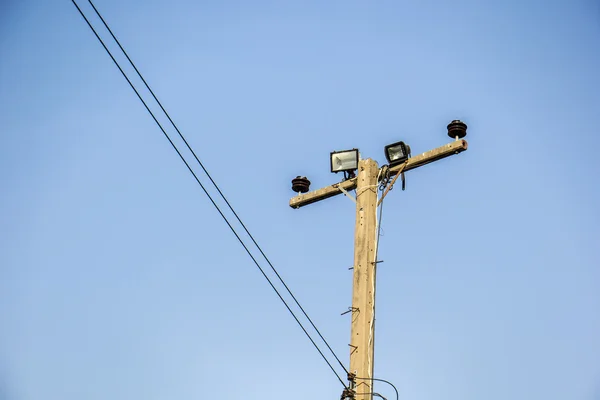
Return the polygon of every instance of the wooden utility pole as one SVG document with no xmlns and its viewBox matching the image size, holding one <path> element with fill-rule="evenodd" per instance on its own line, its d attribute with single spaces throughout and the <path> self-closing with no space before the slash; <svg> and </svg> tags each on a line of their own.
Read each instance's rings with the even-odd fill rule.
<svg viewBox="0 0 600 400">
<path fill-rule="evenodd" d="M 357 378 L 355 392 L 357 400 L 370 400 L 372 396 L 372 380 L 360 378 L 373 378 L 374 358 L 374 335 L 376 264 L 376 253 L 378 182 L 379 167 L 374 160 L 368 159 L 359 161 L 358 166 L 356 197 L 356 216 L 354 250 L 353 281 L 353 290 L 351 314 L 350 371 Z"/>
<path fill-rule="evenodd" d="M 374 160 L 367 159 L 358 161 L 358 175 L 343 181 L 314 191 L 298 195 L 291 199 L 289 205 L 294 209 L 341 194 L 351 196 L 350 191 L 356 189 L 356 218 L 354 248 L 353 283 L 350 353 L 349 384 L 344 392 L 346 397 L 358 400 L 373 400 L 374 347 L 375 333 L 375 299 L 377 256 L 377 207 L 383 198 L 378 200 L 378 178 L 381 178 L 380 169 Z M 466 124 L 463 132 L 458 134 L 453 142 L 408 159 L 405 163 L 388 168 L 389 176 L 408 171 L 467 150 L 467 142 L 461 139 L 466 133 Z M 453 121 L 449 127 L 449 137 L 455 137 L 450 127 L 459 121 Z"/>
</svg>

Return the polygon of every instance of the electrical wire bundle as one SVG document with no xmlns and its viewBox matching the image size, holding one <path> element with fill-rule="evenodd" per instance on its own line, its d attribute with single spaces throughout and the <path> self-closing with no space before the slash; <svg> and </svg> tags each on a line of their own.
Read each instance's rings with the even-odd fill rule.
<svg viewBox="0 0 600 400">
<path fill-rule="evenodd" d="M 244 224 L 234 209 L 181 132 L 125 50 L 107 23 L 91 0 L 87 0 L 94 12 L 134 70 L 137 75 L 171 125 L 192 155 L 195 161 L 211 184 L 250 240 L 251 244 L 244 241 L 239 233 L 211 195 L 196 173 L 190 162 L 188 162 L 167 131 L 160 122 L 145 100 L 92 24 L 75 0 L 71 1 L 112 60 L 172 147 L 219 214 L 273 290 L 334 374 L 346 389 L 346 385 L 330 361 L 325 355 L 299 318 L 282 295 L 250 249 L 253 245 L 260 254 L 306 319 L 326 347 L 347 375 L 348 371 L 333 350 L 306 312 L 254 238 Z"/>
</svg>

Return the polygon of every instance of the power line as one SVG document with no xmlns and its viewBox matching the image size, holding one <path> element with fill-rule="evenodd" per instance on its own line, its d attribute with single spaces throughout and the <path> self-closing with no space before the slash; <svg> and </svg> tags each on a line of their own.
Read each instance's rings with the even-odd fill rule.
<svg viewBox="0 0 600 400">
<path fill-rule="evenodd" d="M 333 350 L 294 295 L 262 249 L 249 231 L 212 177 L 191 147 L 188 142 L 155 94 L 115 35 L 91 0 L 88 0 L 89 3 L 133 68 L 150 93 L 180 137 L 199 165 L 244 230 L 278 278 L 311 325 L 327 347 L 345 372 L 348 373 L 348 371 Z"/>
<path fill-rule="evenodd" d="M 240 237 L 229 221 L 225 216 L 212 197 L 208 192 L 195 173 L 165 130 L 133 84 L 114 57 L 106 45 L 76 2 L 75 0 L 71 0 L 74 5 L 80 14 L 94 34 L 128 83 L 153 119 L 169 142 L 189 171 L 193 176 L 222 218 L 226 223 L 239 242 L 275 292 L 308 338 L 332 371 L 345 388 L 347 386 L 344 382 L 309 334 L 280 293 L 266 274 L 263 269 L 254 257 L 246 245 Z M 283 282 L 278 273 L 277 275 L 283 284 Z M 217 188 L 216 184 L 212 179 L 210 179 Z M 227 201 L 227 203 L 232 211 L 233 213 L 233 210 Z M 334 353 L 335 358 L 341 363 Z M 327 347 L 333 352 L 327 343 Z M 263 252 L 259 249 L 260 251 L 266 259 Z M 225 199 L 220 190 L 221 196 Z M 200 160 L 196 157 L 196 158 L 200 164 Z M 259 246 L 254 242 L 258 248 L 259 247 Z M 207 174 L 206 170 L 202 167 Z M 322 336 L 320 337 L 325 341 Z M 168 120 L 171 120 L 170 116 Z M 191 150 L 188 144 L 188 148 Z M 250 235 L 246 229 L 246 232 Z M 270 266 L 274 269 L 272 265 Z"/>
</svg>

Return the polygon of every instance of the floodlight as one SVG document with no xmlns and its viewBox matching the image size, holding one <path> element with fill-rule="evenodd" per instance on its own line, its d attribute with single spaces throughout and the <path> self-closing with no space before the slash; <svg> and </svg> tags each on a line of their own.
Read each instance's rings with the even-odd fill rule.
<svg viewBox="0 0 600 400">
<path fill-rule="evenodd" d="M 385 154 L 390 167 L 400 164 L 406 161 L 409 157 L 410 151 L 410 147 L 405 144 L 405 143 L 401 141 L 385 146 Z"/>
<path fill-rule="evenodd" d="M 330 158 L 331 172 L 335 173 L 342 172 L 353 171 L 358 168 L 358 149 L 352 149 L 350 150 L 346 150 L 334 152 L 330 152 Z"/>
</svg>

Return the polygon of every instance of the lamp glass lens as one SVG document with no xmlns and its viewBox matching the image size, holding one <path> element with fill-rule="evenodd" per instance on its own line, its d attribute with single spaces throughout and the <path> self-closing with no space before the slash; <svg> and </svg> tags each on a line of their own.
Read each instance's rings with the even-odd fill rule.
<svg viewBox="0 0 600 400">
<path fill-rule="evenodd" d="M 331 164 L 332 172 L 337 172 L 358 169 L 357 151 L 349 151 L 347 152 L 343 152 L 335 153 L 331 154 Z"/>
<path fill-rule="evenodd" d="M 391 162 L 407 157 L 406 156 L 404 149 L 402 145 L 395 145 L 397 146 L 392 146 L 387 149 L 389 162 L 390 161 Z"/>
</svg>

